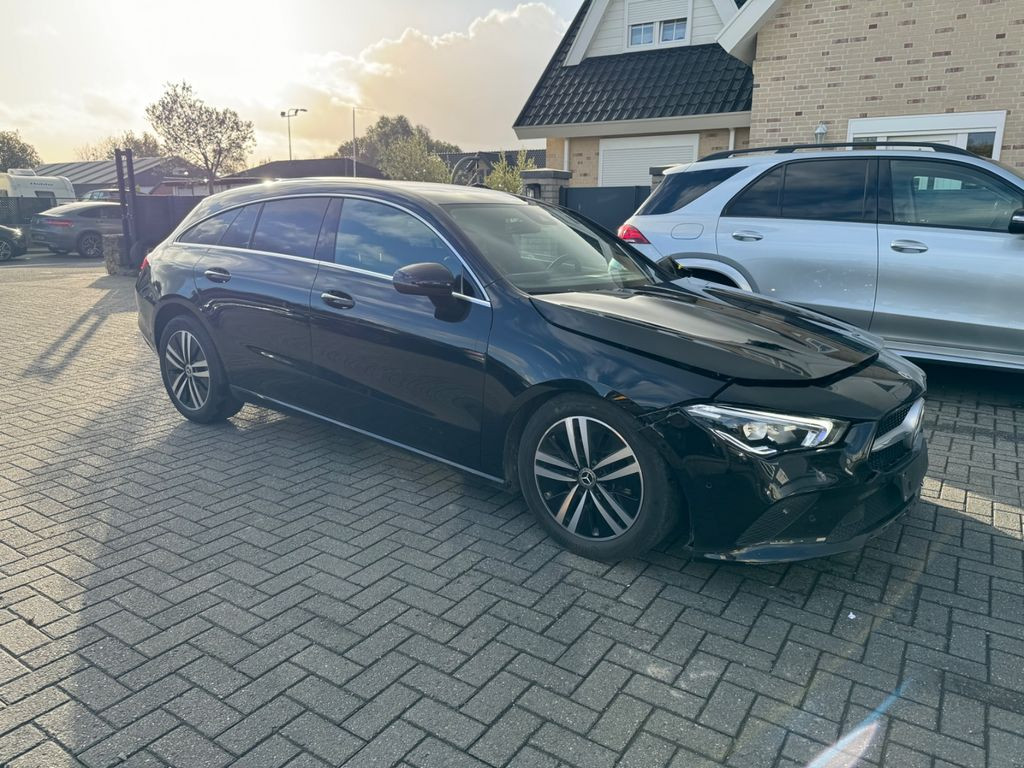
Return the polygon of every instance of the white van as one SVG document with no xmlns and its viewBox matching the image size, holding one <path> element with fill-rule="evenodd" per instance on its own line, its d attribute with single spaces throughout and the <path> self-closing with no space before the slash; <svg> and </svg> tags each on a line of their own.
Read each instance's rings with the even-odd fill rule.
<svg viewBox="0 0 1024 768">
<path fill-rule="evenodd" d="M 68 178 L 59 176 L 38 176 L 32 169 L 8 169 L 8 173 L 0 173 L 0 198 L 7 197 L 38 198 L 51 200 L 54 205 L 74 201 L 76 197 L 73 186 Z"/>
</svg>

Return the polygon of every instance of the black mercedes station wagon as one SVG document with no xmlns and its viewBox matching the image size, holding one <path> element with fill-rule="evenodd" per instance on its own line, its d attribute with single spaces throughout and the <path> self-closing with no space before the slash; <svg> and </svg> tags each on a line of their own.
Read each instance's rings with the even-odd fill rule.
<svg viewBox="0 0 1024 768">
<path fill-rule="evenodd" d="M 926 377 L 918 368 L 884 349 L 878 339 L 832 319 L 768 299 L 675 274 L 571 212 L 491 190 L 458 186 L 334 179 L 304 179 L 249 186 L 207 197 L 148 258 L 137 281 L 139 326 L 159 357 L 164 385 L 174 406 L 192 422 L 226 420 L 248 402 L 317 417 L 519 489 L 542 527 L 565 547 L 589 558 L 612 559 L 635 555 L 675 535 L 705 556 L 755 562 L 807 558 L 856 548 L 898 518 L 916 498 L 928 463 L 922 425 Z"/>
</svg>

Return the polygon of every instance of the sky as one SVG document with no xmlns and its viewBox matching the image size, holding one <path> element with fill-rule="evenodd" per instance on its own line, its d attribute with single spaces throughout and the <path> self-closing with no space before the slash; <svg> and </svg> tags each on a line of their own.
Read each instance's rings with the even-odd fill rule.
<svg viewBox="0 0 1024 768">
<path fill-rule="evenodd" d="M 209 105 L 230 108 L 254 123 L 257 143 L 250 160 L 287 159 L 287 126 L 279 112 L 291 107 L 309 110 L 291 120 L 294 157 L 323 157 L 352 135 L 353 104 L 359 133 L 383 114 L 404 114 L 429 128 L 434 136 L 470 150 L 538 146 L 537 142 L 518 142 L 511 126 L 581 1 L 427 0 L 178 0 L 171 4 L 145 0 L 45 0 L 0 0 L 0 18 L 5 19 L 5 66 L 0 69 L 0 130 L 18 130 L 48 163 L 78 159 L 74 149 L 128 129 L 149 130 L 143 109 L 159 97 L 166 82 L 186 80 Z"/>
</svg>

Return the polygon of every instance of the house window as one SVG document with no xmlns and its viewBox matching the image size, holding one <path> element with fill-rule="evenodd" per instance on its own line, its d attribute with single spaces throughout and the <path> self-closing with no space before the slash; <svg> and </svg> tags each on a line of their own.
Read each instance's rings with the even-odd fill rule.
<svg viewBox="0 0 1024 768">
<path fill-rule="evenodd" d="M 873 141 L 884 142 L 923 142 L 939 144 L 946 144 L 968 150 L 979 156 L 998 159 L 1002 143 L 1006 112 L 1002 111 L 986 112 L 966 112 L 850 119 L 848 126 L 848 141 L 867 144 Z"/>
<path fill-rule="evenodd" d="M 681 41 L 686 39 L 687 31 L 687 18 L 661 21 L 661 32 L 660 39 L 662 43 Z"/>
<path fill-rule="evenodd" d="M 629 45 L 633 46 L 653 44 L 654 40 L 654 22 L 647 22 L 649 23 L 635 24 L 630 26 L 629 31 Z"/>
</svg>

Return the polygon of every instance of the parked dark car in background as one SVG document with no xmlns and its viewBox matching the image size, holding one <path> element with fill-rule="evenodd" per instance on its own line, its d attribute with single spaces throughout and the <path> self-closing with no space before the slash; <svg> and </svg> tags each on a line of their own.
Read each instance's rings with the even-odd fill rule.
<svg viewBox="0 0 1024 768">
<path fill-rule="evenodd" d="M 117 234 L 122 232 L 121 208 L 119 204 L 103 202 L 77 202 L 51 208 L 32 217 L 30 232 L 32 245 L 48 247 L 52 252 L 60 254 L 76 251 L 82 256 L 90 258 L 99 258 L 103 256 L 102 239 L 103 234 Z"/>
<path fill-rule="evenodd" d="M 25 253 L 28 247 L 28 240 L 25 231 L 21 228 L 0 225 L 0 262 L 7 261 Z"/>
<path fill-rule="evenodd" d="M 884 349 L 878 339 L 835 320 L 739 290 L 707 283 L 674 284 L 673 275 L 615 237 L 571 213 L 495 191 L 457 186 L 319 179 L 287 181 L 237 189 L 207 198 L 149 255 L 137 281 L 138 321 L 145 340 L 158 351 L 163 380 L 174 407 L 194 422 L 213 422 L 233 416 L 247 401 L 315 416 L 520 489 L 541 526 L 564 546 L 587 557 L 606 559 L 635 555 L 676 534 L 707 556 L 754 561 L 798 559 L 856 548 L 898 517 L 919 493 L 927 462 L 922 420 L 925 379 L 920 369 Z"/>
</svg>

